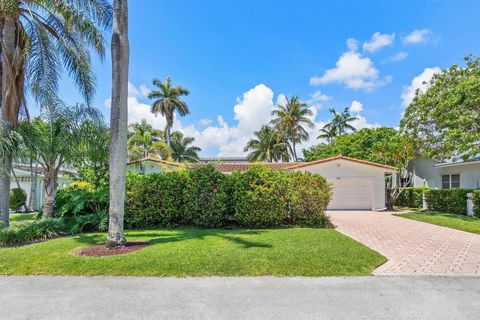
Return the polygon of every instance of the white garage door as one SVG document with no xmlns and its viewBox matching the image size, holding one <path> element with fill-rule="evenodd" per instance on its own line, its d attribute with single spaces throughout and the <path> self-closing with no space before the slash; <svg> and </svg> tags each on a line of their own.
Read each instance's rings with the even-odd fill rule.
<svg viewBox="0 0 480 320">
<path fill-rule="evenodd" d="M 364 209 L 372 209 L 372 187 L 370 179 L 355 178 L 341 177 L 341 179 L 327 179 L 332 185 L 333 197 L 327 209 L 353 209 L 357 210 Z"/>
</svg>

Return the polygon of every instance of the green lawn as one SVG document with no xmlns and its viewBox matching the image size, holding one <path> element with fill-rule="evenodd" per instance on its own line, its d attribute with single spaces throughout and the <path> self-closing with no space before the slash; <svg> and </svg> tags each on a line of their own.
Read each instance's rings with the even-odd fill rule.
<svg viewBox="0 0 480 320">
<path fill-rule="evenodd" d="M 257 230 L 204 230 L 190 229 L 135 231 L 126 232 L 129 241 L 150 241 L 150 245 L 142 250 L 118 256 L 104 257 L 81 257 L 73 255 L 72 251 L 77 248 L 100 243 L 105 239 L 105 234 L 83 234 L 20 247 L 0 249 L 0 274 L 10 275 L 106 275 L 165 276 L 258 276 L 262 275 L 293 276 L 371 275 L 372 270 L 386 261 L 384 257 L 372 250 L 332 229 L 296 228 L 292 229 Z"/>
<path fill-rule="evenodd" d="M 32 222 L 34 222 L 33 221 L 37 215 L 36 211 L 35 213 L 21 214 L 10 214 L 10 223 L 13 225 L 17 223 Z"/>
<path fill-rule="evenodd" d="M 420 213 L 411 213 L 397 214 L 397 216 L 442 226 L 460 230 L 473 233 L 480 234 L 480 218 L 454 214 L 450 214 L 438 212 L 424 212 Z"/>
</svg>

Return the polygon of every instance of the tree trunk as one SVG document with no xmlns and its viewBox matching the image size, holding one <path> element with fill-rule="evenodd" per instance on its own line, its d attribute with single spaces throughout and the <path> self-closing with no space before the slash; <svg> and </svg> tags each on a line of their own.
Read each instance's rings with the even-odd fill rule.
<svg viewBox="0 0 480 320">
<path fill-rule="evenodd" d="M 35 173 L 33 170 L 33 162 L 31 158 L 30 161 L 30 178 L 31 182 L 30 189 L 30 194 L 28 206 L 30 212 L 35 210 L 36 196 L 37 184 L 37 180 L 38 162 L 36 163 L 35 168 Z"/>
<path fill-rule="evenodd" d="M 171 147 L 171 142 L 170 138 L 171 134 L 171 129 L 169 125 L 167 125 L 166 130 L 166 142 L 168 147 Z"/>
<path fill-rule="evenodd" d="M 113 28 L 111 48 L 112 54 L 112 98 L 110 128 L 110 163 L 109 212 L 109 226 L 106 246 L 111 248 L 124 246 L 126 241 L 124 235 L 124 210 L 127 156 L 127 113 L 129 54 L 128 29 L 128 0 L 114 0 L 113 5 Z"/>
<path fill-rule="evenodd" d="M 13 59 L 15 49 L 16 37 L 16 26 L 15 19 L 8 16 L 3 16 L 2 27 L 0 37 L 3 43 L 1 54 L 1 90 L 0 113 L 0 122 L 5 128 L 7 132 L 13 129 L 14 124 L 11 115 L 12 110 L 10 110 L 12 97 L 16 93 L 11 90 L 16 87 L 11 83 L 14 79 L 9 71 L 13 69 L 11 63 Z M 9 227 L 10 174 L 10 170 L 12 162 L 12 156 L 9 152 L 5 152 L 0 160 L 0 217 L 3 227 Z"/>
<path fill-rule="evenodd" d="M 296 144 L 294 140 L 292 140 L 292 146 L 294 161 L 296 162 L 298 160 L 296 150 Z"/>
<path fill-rule="evenodd" d="M 48 218 L 53 216 L 58 185 L 57 183 L 58 177 L 58 172 L 54 163 L 51 165 L 47 166 L 44 179 L 44 195 L 45 193 L 43 208 L 43 217 Z"/>
</svg>

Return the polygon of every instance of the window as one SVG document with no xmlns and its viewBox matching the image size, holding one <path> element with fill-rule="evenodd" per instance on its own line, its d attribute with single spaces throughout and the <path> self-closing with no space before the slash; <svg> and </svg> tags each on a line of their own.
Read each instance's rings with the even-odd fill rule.
<svg viewBox="0 0 480 320">
<path fill-rule="evenodd" d="M 442 175 L 442 189 L 447 189 L 460 188 L 460 174 L 454 174 L 450 175 Z"/>
</svg>

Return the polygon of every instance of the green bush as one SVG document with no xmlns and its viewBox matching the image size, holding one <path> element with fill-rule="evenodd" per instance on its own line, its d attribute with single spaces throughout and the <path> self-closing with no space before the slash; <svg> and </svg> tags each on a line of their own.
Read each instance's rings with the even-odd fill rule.
<svg viewBox="0 0 480 320">
<path fill-rule="evenodd" d="M 25 204 L 27 199 L 27 195 L 25 191 L 23 189 L 19 188 L 15 188 L 10 190 L 10 201 L 9 206 L 11 210 L 17 211 Z"/>
<path fill-rule="evenodd" d="M 227 184 L 227 176 L 215 170 L 213 166 L 206 165 L 198 167 L 189 171 L 186 177 L 185 187 L 183 191 L 183 212 L 186 224 L 202 227 L 220 227 L 225 225 L 227 214 L 228 205 Z"/>
<path fill-rule="evenodd" d="M 23 224 L 19 226 L 0 230 L 0 246 L 16 245 L 21 244 L 26 244 L 38 241 L 55 238 L 66 233 L 66 227 L 62 219 L 56 218 L 50 218 L 48 219 L 44 219 L 31 223 Z"/>
<path fill-rule="evenodd" d="M 135 173 L 129 173 L 127 177 L 126 207 L 125 216 L 125 223 L 128 228 L 174 227 L 180 225 L 186 225 L 188 222 L 183 213 L 184 202 L 183 201 L 183 191 L 185 187 L 187 179 L 187 171 L 182 170 L 169 172 L 151 174 L 143 176 Z"/>
<path fill-rule="evenodd" d="M 102 211 L 106 211 L 108 207 L 108 188 L 106 187 L 96 189 L 92 184 L 85 182 L 75 182 L 70 184 L 64 188 L 60 189 L 57 193 L 55 205 L 55 212 L 54 210 L 55 217 L 72 217 L 80 215 L 86 215 Z"/>
<path fill-rule="evenodd" d="M 215 171 L 213 167 L 207 165 L 195 169 L 151 174 L 143 176 L 130 173 L 127 178 L 127 185 L 125 223 L 128 228 L 149 228 L 182 226 L 211 227 L 239 226 L 246 227 L 269 227 L 291 225 L 312 225 L 328 227 L 330 223 L 324 212 L 330 199 L 330 186 L 323 177 L 308 173 L 275 171 L 263 165 L 254 166 L 245 173 L 236 172 L 228 176 Z"/>
<path fill-rule="evenodd" d="M 480 216 L 480 190 L 475 190 L 472 195 L 472 199 L 474 206 L 474 213 L 475 215 Z"/>
<path fill-rule="evenodd" d="M 428 189 L 425 193 L 428 209 L 430 210 L 449 213 L 454 214 L 467 214 L 467 194 L 473 191 L 469 189 Z"/>
<path fill-rule="evenodd" d="M 401 194 L 394 205 L 398 206 L 413 208 L 422 208 L 423 206 L 423 193 L 431 189 L 427 187 L 406 187 L 408 188 L 404 188 Z"/>
</svg>

